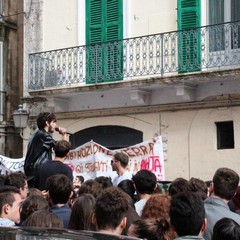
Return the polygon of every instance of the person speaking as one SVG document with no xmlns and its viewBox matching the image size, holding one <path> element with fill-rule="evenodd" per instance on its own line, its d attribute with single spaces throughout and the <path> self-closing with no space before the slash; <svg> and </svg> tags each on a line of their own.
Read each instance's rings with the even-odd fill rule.
<svg viewBox="0 0 240 240">
<path fill-rule="evenodd" d="M 57 127 L 56 123 L 57 119 L 54 113 L 47 112 L 43 112 L 38 115 L 37 119 L 37 123 L 38 129 L 34 135 L 33 135 L 29 141 L 24 165 L 24 171 L 28 179 L 28 183 L 29 187 L 36 187 L 36 178 L 40 165 L 52 159 L 52 153 L 56 143 L 52 136 L 55 130 L 59 132 L 62 136 L 62 140 L 67 140 L 67 135 L 68 133 L 65 128 Z"/>
</svg>

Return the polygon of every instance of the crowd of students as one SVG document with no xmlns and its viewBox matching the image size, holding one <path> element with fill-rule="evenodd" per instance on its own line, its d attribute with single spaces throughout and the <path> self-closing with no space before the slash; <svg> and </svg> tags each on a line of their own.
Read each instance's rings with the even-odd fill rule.
<svg viewBox="0 0 240 240">
<path fill-rule="evenodd" d="M 126 179 L 120 182 L 118 186 L 114 186 L 110 178 L 102 176 L 84 181 L 82 177 L 72 181 L 65 174 L 57 174 L 49 176 L 46 180 L 44 192 L 34 188 L 28 188 L 27 176 L 19 171 L 0 178 L 0 226 L 22 226 L 56 228 L 62 228 L 74 230 L 85 230 L 96 231 L 109 234 L 124 235 L 150 240 L 195 239 L 217 240 L 234 239 L 240 239 L 240 227 L 239 202 L 240 196 L 239 185 L 239 175 L 231 169 L 225 168 L 219 168 L 215 173 L 209 188 L 203 180 L 195 178 L 188 180 L 179 177 L 171 183 L 167 192 L 162 193 L 154 174 L 147 170 L 140 170 L 131 179 Z"/>
<path fill-rule="evenodd" d="M 0 226 L 22 226 L 52 228 L 62 228 L 74 230 L 81 230 L 96 231 L 109 234 L 124 235 L 150 240 L 196 239 L 217 240 L 240 240 L 240 197 L 239 176 L 234 170 L 227 168 L 218 168 L 209 183 L 197 178 L 186 179 L 178 178 L 171 183 L 168 189 L 164 188 L 163 193 L 159 186 L 155 174 L 147 170 L 140 170 L 134 175 L 128 171 L 128 156 L 121 152 L 115 153 L 111 162 L 112 170 L 118 174 L 114 179 L 102 176 L 84 181 L 83 176 L 77 176 L 74 180 L 71 168 L 63 163 L 71 148 L 70 144 L 66 139 L 67 130 L 56 126 L 56 116 L 52 113 L 40 113 L 37 119 L 38 130 L 29 143 L 24 168 L 25 174 L 20 172 L 11 173 L 6 176 L 0 176 Z M 56 142 L 50 135 L 57 129 L 62 136 L 62 140 Z M 55 156 L 52 160 L 52 152 L 54 148 Z"/>
</svg>

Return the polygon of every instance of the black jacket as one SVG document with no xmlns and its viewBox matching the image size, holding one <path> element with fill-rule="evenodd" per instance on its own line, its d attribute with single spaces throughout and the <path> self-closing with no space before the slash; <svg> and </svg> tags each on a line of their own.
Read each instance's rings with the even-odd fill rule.
<svg viewBox="0 0 240 240">
<path fill-rule="evenodd" d="M 52 160 L 52 150 L 54 149 L 56 142 L 52 137 L 50 133 L 49 133 L 44 130 L 38 130 L 33 136 L 29 142 L 28 147 L 27 153 L 25 158 L 24 169 L 25 173 L 27 177 L 35 177 L 39 168 L 40 165 L 45 162 L 49 160 Z"/>
</svg>

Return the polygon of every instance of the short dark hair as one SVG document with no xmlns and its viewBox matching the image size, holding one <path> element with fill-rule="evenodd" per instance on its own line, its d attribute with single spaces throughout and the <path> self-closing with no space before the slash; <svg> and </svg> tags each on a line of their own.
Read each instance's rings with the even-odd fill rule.
<svg viewBox="0 0 240 240">
<path fill-rule="evenodd" d="M 113 185 L 112 182 L 111 177 L 101 176 L 97 177 L 96 176 L 95 181 L 97 181 L 100 185 L 103 190 L 104 189 L 110 187 L 114 186 Z"/>
<path fill-rule="evenodd" d="M 8 186 L 12 186 L 16 187 L 20 189 L 21 188 L 23 189 L 24 188 L 26 184 L 27 178 L 25 174 L 21 172 L 14 172 L 12 173 L 11 173 L 5 177 L 4 184 Z"/>
<path fill-rule="evenodd" d="M 83 183 L 85 179 L 84 178 L 84 177 L 80 175 L 81 176 L 76 176 L 76 178 L 78 178 L 81 183 Z"/>
<path fill-rule="evenodd" d="M 172 196 L 181 192 L 187 192 L 191 191 L 191 188 L 188 180 L 187 180 L 183 178 L 179 177 L 177 178 L 173 181 L 172 182 L 169 187 L 168 191 L 170 196 Z"/>
<path fill-rule="evenodd" d="M 64 140 L 59 140 L 61 141 L 57 141 L 57 142 L 54 149 L 55 155 L 57 157 L 61 157 L 61 158 L 66 156 L 70 150 L 71 149 L 71 145 L 68 141 Z"/>
<path fill-rule="evenodd" d="M 239 182 L 239 176 L 234 170 L 227 168 L 219 168 L 215 173 L 213 178 L 214 190 L 214 194 L 219 197 L 223 199 L 230 200 L 234 195 L 237 189 Z"/>
<path fill-rule="evenodd" d="M 57 175 L 53 175 L 47 178 L 46 183 L 46 190 L 49 191 L 49 195 L 51 199 L 53 204 L 66 204 L 68 201 L 70 196 L 73 189 L 73 184 L 71 180 L 66 176 L 62 174 L 55 174 Z"/>
<path fill-rule="evenodd" d="M 200 232 L 205 218 L 205 212 L 203 200 L 201 198 L 199 194 L 192 192 L 182 192 L 173 196 L 172 199 L 170 207 L 170 219 L 173 226 L 178 235 L 178 236 L 182 236 L 191 235 L 195 236 L 199 235 Z"/>
<path fill-rule="evenodd" d="M 137 193 L 138 192 L 141 194 L 150 194 L 154 193 L 156 187 L 157 181 L 156 175 L 150 171 L 148 170 L 140 170 L 132 177 L 132 181 L 134 182 Z"/>
<path fill-rule="evenodd" d="M 54 113 L 46 112 L 42 112 L 38 115 L 37 120 L 37 124 L 38 128 L 42 130 L 43 129 L 44 129 L 46 125 L 46 121 L 47 122 L 51 123 L 49 122 L 55 121 L 56 123 L 56 117 Z"/>
<path fill-rule="evenodd" d="M 196 192 L 198 192 L 201 196 L 204 201 L 207 198 L 208 190 L 207 184 L 202 180 L 201 179 L 192 177 L 189 181 L 190 186 L 191 190 L 191 191 Z"/>
<path fill-rule="evenodd" d="M 122 181 L 118 184 L 118 187 L 124 191 L 126 193 L 134 200 L 135 189 L 134 185 L 132 181 L 128 179 L 126 179 Z"/>
<path fill-rule="evenodd" d="M 214 224 L 212 240 L 225 240 L 236 239 L 240 239 L 240 225 L 232 219 L 228 218 L 223 218 L 218 221 L 217 221 L 215 225 Z"/>
<path fill-rule="evenodd" d="M 114 154 L 113 157 L 114 159 L 120 162 L 123 167 L 126 167 L 127 166 L 129 162 L 129 158 L 128 155 L 122 152 L 118 152 Z"/>
<path fill-rule="evenodd" d="M 118 228 L 117 227 L 121 222 L 124 217 L 126 217 L 129 206 L 129 203 L 125 195 L 121 190 L 116 187 L 110 187 L 105 189 L 102 193 L 96 200 L 95 208 L 94 212 L 95 212 L 97 226 L 98 230 L 114 229 Z"/>
<path fill-rule="evenodd" d="M 3 206 L 6 204 L 12 205 L 14 203 L 15 199 L 14 194 L 20 194 L 20 193 L 19 189 L 13 186 L 5 186 L 4 188 L 4 186 L 0 188 L 0 214 L 2 214 Z"/>
</svg>

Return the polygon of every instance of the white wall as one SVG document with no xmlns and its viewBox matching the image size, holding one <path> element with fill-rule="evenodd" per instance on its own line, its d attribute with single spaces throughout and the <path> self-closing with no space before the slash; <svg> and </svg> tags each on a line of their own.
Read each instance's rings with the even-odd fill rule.
<svg viewBox="0 0 240 240">
<path fill-rule="evenodd" d="M 151 34 L 158 33 L 173 31 L 177 30 L 177 1 L 175 0 L 131 0 L 131 11 L 130 15 L 132 34 L 128 37 L 133 37 Z"/>
<path fill-rule="evenodd" d="M 210 109 L 167 112 L 147 114 L 130 114 L 122 116 L 109 116 L 105 117 L 65 120 L 58 120 L 58 125 L 66 127 L 70 132 L 76 132 L 91 127 L 101 125 L 116 125 L 128 127 L 142 131 L 144 140 L 150 139 L 157 134 L 160 134 L 166 138 L 165 145 L 167 155 L 167 159 L 165 162 L 166 180 L 172 180 L 178 177 L 184 177 L 188 179 L 192 177 L 197 177 L 206 180 L 211 180 L 213 175 L 217 168 L 222 167 L 229 167 L 240 173 L 239 157 L 240 153 L 240 143 L 239 139 L 240 125 L 240 107 L 230 107 L 228 108 L 218 108 Z M 221 150 L 217 150 L 217 143 L 215 122 L 224 121 L 230 121 L 234 122 L 235 145 L 235 149 Z M 55 137 L 60 137 L 57 133 Z"/>
<path fill-rule="evenodd" d="M 48 50 L 63 48 L 77 46 L 78 44 L 78 0 L 60 0 L 62 1 L 56 0 L 45 0 L 43 6 L 43 47 L 45 51 Z"/>
</svg>

